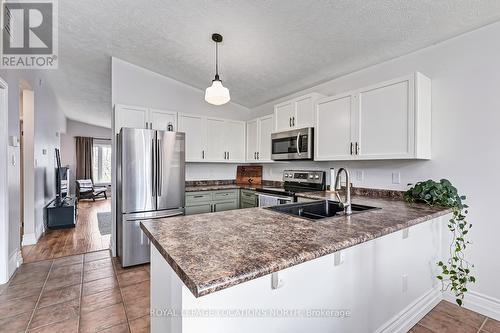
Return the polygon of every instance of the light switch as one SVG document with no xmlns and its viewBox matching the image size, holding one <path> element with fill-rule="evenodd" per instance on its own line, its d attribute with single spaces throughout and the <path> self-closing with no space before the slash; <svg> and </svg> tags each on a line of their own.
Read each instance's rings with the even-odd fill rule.
<svg viewBox="0 0 500 333">
<path fill-rule="evenodd" d="M 341 264 L 345 261 L 345 253 L 343 251 L 339 251 L 334 253 L 334 265 L 337 266 Z"/>
<path fill-rule="evenodd" d="M 359 182 L 363 182 L 364 177 L 364 173 L 363 170 L 357 170 L 356 173 L 356 180 Z"/>
</svg>

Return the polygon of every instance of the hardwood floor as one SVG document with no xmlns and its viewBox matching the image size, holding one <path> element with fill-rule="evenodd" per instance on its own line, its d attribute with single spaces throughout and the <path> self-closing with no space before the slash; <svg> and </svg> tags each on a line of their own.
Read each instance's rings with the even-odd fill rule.
<svg viewBox="0 0 500 333">
<path fill-rule="evenodd" d="M 105 200 L 101 199 L 94 201 L 81 200 L 78 204 L 78 214 L 76 228 L 49 230 L 41 237 L 36 245 L 26 246 L 22 247 L 23 262 L 27 263 L 89 252 L 97 251 L 109 248 L 111 235 L 101 235 L 98 227 L 97 214 L 99 212 L 111 211 L 111 199 Z"/>
<path fill-rule="evenodd" d="M 20 267 L 4 290 L 0 292 L 0 333 L 41 332 L 102 332 L 118 332 L 145 333 L 150 331 L 149 316 L 150 301 L 149 278 L 149 264 L 123 269 L 116 259 L 111 259 L 109 250 L 95 252 L 24 264 Z"/>
</svg>

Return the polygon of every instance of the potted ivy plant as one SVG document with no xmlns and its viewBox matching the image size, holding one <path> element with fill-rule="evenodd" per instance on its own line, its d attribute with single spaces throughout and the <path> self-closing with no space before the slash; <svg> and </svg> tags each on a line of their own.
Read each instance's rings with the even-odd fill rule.
<svg viewBox="0 0 500 333">
<path fill-rule="evenodd" d="M 466 239 L 472 225 L 466 218 L 468 206 L 464 202 L 467 197 L 459 195 L 457 189 L 453 186 L 449 180 L 442 179 L 438 182 L 431 180 L 423 181 L 417 183 L 406 192 L 404 197 L 409 202 L 422 202 L 432 205 L 437 205 L 452 208 L 452 215 L 447 226 L 452 235 L 452 241 L 450 245 L 450 253 L 449 258 L 444 262 L 440 260 L 437 264 L 441 273 L 436 277 L 442 282 L 442 291 L 449 290 L 455 295 L 456 303 L 461 307 L 465 294 L 468 290 L 466 284 L 475 282 L 475 277 L 471 274 L 471 270 L 474 266 L 465 259 L 465 251 L 470 242 Z"/>
</svg>

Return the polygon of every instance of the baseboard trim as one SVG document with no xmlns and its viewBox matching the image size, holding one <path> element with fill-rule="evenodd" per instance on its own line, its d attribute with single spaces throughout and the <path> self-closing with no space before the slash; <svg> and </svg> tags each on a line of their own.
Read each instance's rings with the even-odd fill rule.
<svg viewBox="0 0 500 333">
<path fill-rule="evenodd" d="M 465 295 L 463 303 L 463 307 L 494 319 L 500 321 L 500 300 L 474 291 L 468 291 Z M 443 293 L 443 299 L 444 299 L 452 303 L 456 304 L 454 295 L 450 292 Z"/>
<path fill-rule="evenodd" d="M 33 245 L 37 243 L 37 237 L 35 233 L 31 233 L 29 234 L 24 234 L 23 237 L 22 242 L 22 246 Z"/>
<path fill-rule="evenodd" d="M 23 261 L 21 252 L 18 248 L 18 250 L 11 254 L 9 258 L 8 269 L 8 278 L 10 281 L 10 279 L 15 272 L 17 268 L 21 265 Z"/>
<path fill-rule="evenodd" d="M 437 287 L 430 290 L 418 299 L 413 302 L 400 312 L 381 326 L 381 327 L 374 332 L 378 333 L 406 333 L 426 315 L 433 308 L 442 300 L 442 291 Z"/>
</svg>

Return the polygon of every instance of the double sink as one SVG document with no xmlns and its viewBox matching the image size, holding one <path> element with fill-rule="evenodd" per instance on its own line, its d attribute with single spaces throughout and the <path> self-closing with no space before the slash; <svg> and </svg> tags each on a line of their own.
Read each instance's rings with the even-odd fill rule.
<svg viewBox="0 0 500 333">
<path fill-rule="evenodd" d="M 342 205 L 340 202 L 327 200 L 320 200 L 322 201 L 317 201 L 305 203 L 295 203 L 268 207 L 268 209 L 278 212 L 290 215 L 306 218 L 312 220 L 317 220 L 329 217 L 340 216 L 344 216 L 344 210 Z M 377 207 L 365 206 L 366 205 L 351 204 L 352 214 L 359 213 L 375 209 L 379 209 Z"/>
</svg>

